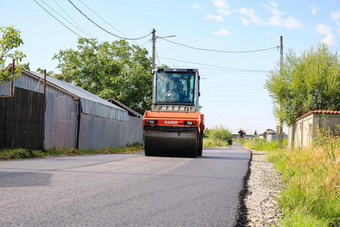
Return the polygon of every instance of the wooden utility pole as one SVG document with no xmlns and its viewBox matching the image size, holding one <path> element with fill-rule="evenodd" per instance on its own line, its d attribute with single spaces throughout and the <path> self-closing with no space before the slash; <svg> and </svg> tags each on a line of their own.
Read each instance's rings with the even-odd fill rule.
<svg viewBox="0 0 340 227">
<path fill-rule="evenodd" d="M 13 83 L 14 77 L 15 63 L 15 62 L 14 58 L 12 62 L 11 77 L 10 92 L 10 96 L 13 96 L 13 85 L 14 81 Z"/>
<path fill-rule="evenodd" d="M 155 50 L 156 38 L 156 34 L 155 36 L 156 31 L 154 28 L 152 31 L 152 69 L 155 69 Z"/>
<path fill-rule="evenodd" d="M 42 72 L 44 72 L 44 76 L 43 87 L 43 94 L 46 94 L 46 69 Z"/>
<path fill-rule="evenodd" d="M 283 69 L 283 36 L 280 36 L 280 73 L 282 77 Z M 279 134 L 279 144 L 280 148 L 283 148 L 283 119 L 280 118 L 279 121 L 280 121 Z M 280 102 L 280 111 L 282 111 L 282 102 Z"/>
</svg>

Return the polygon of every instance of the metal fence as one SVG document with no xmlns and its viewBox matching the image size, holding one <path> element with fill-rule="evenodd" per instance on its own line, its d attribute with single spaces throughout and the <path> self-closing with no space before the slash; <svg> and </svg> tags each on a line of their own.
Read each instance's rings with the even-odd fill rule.
<svg viewBox="0 0 340 227">
<path fill-rule="evenodd" d="M 0 97 L 0 148 L 5 148 L 12 147 L 10 148 L 20 147 L 30 149 L 43 149 L 44 133 L 45 98 L 43 94 L 19 88 L 15 88 L 15 97 Z"/>
<path fill-rule="evenodd" d="M 45 119 L 45 136 L 44 145 L 45 149 L 55 148 L 59 149 L 66 148 L 76 148 L 78 120 L 78 116 L 77 112 L 78 108 L 78 103 L 68 96 L 61 96 L 57 97 L 50 94 L 47 97 L 47 101 Z"/>
<path fill-rule="evenodd" d="M 91 149 L 99 149 L 109 147 L 120 147 L 137 142 L 143 142 L 142 118 L 129 116 L 126 111 L 110 103 L 108 106 L 98 103 L 91 99 L 87 100 L 83 98 L 76 101 L 68 95 L 48 92 L 46 95 L 39 93 L 15 87 L 14 97 L 0 97 L 0 147 L 19 147 L 37 149 L 49 149 L 54 148 L 59 149 L 68 148 Z M 0 93 L 5 95 L 4 87 L 0 87 Z M 27 101 L 14 101 L 18 99 Z M 39 88 L 39 84 L 34 86 Z"/>
</svg>

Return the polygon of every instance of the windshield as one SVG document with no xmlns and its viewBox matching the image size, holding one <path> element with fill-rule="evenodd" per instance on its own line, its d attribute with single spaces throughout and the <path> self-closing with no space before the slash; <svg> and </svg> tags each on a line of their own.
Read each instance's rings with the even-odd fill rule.
<svg viewBox="0 0 340 227">
<path fill-rule="evenodd" d="M 156 103 L 194 103 L 194 93 L 195 73 L 174 73 L 160 72 L 156 74 Z"/>
</svg>

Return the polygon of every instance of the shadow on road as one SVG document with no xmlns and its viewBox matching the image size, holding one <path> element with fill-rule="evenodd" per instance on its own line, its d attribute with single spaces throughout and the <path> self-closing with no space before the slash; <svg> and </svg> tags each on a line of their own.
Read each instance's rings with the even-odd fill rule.
<svg viewBox="0 0 340 227">
<path fill-rule="evenodd" d="M 39 186 L 49 186 L 50 184 L 51 174 L 43 173 L 23 172 L 4 172 L 0 171 L 0 188 L 3 187 L 18 187 Z"/>
</svg>

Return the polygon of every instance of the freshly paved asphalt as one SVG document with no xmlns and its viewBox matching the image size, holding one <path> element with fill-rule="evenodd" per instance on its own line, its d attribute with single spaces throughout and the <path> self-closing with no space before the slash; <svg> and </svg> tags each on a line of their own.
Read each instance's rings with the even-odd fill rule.
<svg viewBox="0 0 340 227">
<path fill-rule="evenodd" d="M 242 181 L 248 169 L 249 152 L 239 147 L 233 150 L 219 149 L 203 151 L 203 157 L 195 159 L 183 158 L 147 157 L 142 154 L 128 154 L 79 156 L 0 162 L 0 226 L 234 226 L 239 202 L 239 193 L 243 186 Z"/>
</svg>

